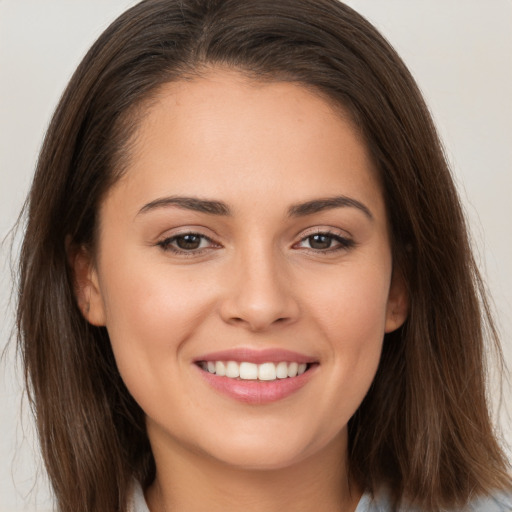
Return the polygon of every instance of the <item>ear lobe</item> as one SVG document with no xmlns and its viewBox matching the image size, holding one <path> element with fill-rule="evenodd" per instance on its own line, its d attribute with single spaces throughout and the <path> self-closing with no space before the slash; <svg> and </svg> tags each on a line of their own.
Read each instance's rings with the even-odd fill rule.
<svg viewBox="0 0 512 512">
<path fill-rule="evenodd" d="M 407 318 L 409 311 L 409 296 L 405 280 L 401 271 L 395 269 L 392 276 L 388 298 L 386 315 L 385 332 L 388 333 L 392 332 L 402 326 Z"/>
<path fill-rule="evenodd" d="M 99 285 L 98 275 L 93 262 L 93 258 L 89 250 L 82 246 L 74 249 L 68 249 L 68 256 L 70 265 L 73 273 L 74 289 L 75 295 L 79 309 L 86 320 L 93 325 L 98 326 L 105 326 L 105 309 L 103 299 Z"/>
</svg>

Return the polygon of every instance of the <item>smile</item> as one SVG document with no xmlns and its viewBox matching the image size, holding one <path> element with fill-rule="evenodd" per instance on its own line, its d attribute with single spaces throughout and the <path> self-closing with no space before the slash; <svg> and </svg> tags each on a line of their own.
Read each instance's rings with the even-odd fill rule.
<svg viewBox="0 0 512 512">
<path fill-rule="evenodd" d="M 303 374 L 308 368 L 308 363 L 290 362 L 283 361 L 278 363 L 266 362 L 259 364 L 245 361 L 241 362 L 233 361 L 200 361 L 198 364 L 203 370 L 221 377 L 225 377 L 233 379 L 260 381 L 274 381 L 278 379 L 286 379 L 296 377 Z"/>
<path fill-rule="evenodd" d="M 318 357 L 314 355 L 287 350 L 280 348 L 254 349 L 247 347 L 239 347 L 230 349 L 201 354 L 197 356 L 193 362 L 200 376 L 207 385 L 216 392 L 242 403 L 254 405 L 262 405 L 281 400 L 293 395 L 311 381 L 318 372 L 320 366 Z"/>
</svg>

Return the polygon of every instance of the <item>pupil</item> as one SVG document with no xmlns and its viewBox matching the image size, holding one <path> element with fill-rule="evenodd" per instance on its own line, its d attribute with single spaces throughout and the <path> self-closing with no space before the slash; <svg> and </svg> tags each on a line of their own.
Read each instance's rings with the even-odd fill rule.
<svg viewBox="0 0 512 512">
<path fill-rule="evenodd" d="M 197 249 L 200 245 L 201 240 L 199 236 L 195 235 L 184 235 L 177 238 L 176 242 L 179 248 L 187 250 Z"/>
<path fill-rule="evenodd" d="M 330 247 L 331 243 L 331 237 L 327 235 L 318 234 L 309 237 L 310 245 L 312 248 L 317 249 L 326 249 Z"/>
</svg>

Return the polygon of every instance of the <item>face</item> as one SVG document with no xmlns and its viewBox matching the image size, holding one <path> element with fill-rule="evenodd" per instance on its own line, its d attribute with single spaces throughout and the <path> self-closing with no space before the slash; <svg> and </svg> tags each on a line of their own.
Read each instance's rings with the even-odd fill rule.
<svg viewBox="0 0 512 512">
<path fill-rule="evenodd" d="M 239 467 L 277 468 L 303 461 L 325 450 L 344 451 L 347 423 L 367 393 L 378 366 L 384 333 L 396 329 L 405 319 L 406 305 L 402 283 L 393 276 L 388 227 L 383 196 L 366 149 L 349 120 L 324 99 L 302 87 L 289 83 L 256 83 L 233 72 L 213 70 L 206 76 L 192 81 L 167 84 L 140 124 L 125 176 L 113 186 L 101 206 L 98 247 L 93 259 L 81 252 L 75 263 L 81 305 L 90 323 L 107 326 L 118 368 L 130 392 L 145 412 L 152 446 L 174 446 Z"/>
</svg>

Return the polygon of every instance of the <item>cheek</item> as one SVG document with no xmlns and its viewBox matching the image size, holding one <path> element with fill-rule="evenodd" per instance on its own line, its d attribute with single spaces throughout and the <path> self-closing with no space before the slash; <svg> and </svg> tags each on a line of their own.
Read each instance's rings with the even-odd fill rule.
<svg viewBox="0 0 512 512">
<path fill-rule="evenodd" d="M 348 265 L 335 270 L 323 276 L 316 276 L 314 287 L 309 286 L 310 292 L 308 298 L 309 304 L 315 311 L 320 324 L 329 332 L 329 337 L 349 344 L 351 340 L 358 340 L 362 344 L 371 343 L 377 333 L 379 338 L 384 335 L 391 271 L 391 264 L 382 258 L 377 264 L 369 265 Z"/>
<path fill-rule="evenodd" d="M 128 387 L 133 379 L 137 379 L 143 374 L 157 376 L 159 366 L 162 361 L 170 362 L 178 359 L 181 344 L 190 338 L 210 308 L 211 300 L 211 288 L 201 281 L 175 273 L 171 277 L 165 265 L 137 265 L 133 262 L 126 261 L 107 274 L 108 282 L 102 283 L 106 309 L 106 324 L 117 365 Z M 137 272 L 132 272 L 135 267 Z"/>
<path fill-rule="evenodd" d="M 310 304 L 314 304 L 314 317 L 315 324 L 326 340 L 329 353 L 326 359 L 331 367 L 331 386 L 325 397 L 327 401 L 338 404 L 338 408 L 333 408 L 333 415 L 339 416 L 345 422 L 355 411 L 364 397 L 375 375 L 380 359 L 385 330 L 388 292 L 390 280 L 390 267 L 384 258 L 384 265 L 358 267 L 351 267 L 325 281 L 324 286 L 315 287 L 317 292 L 311 294 Z"/>
</svg>

